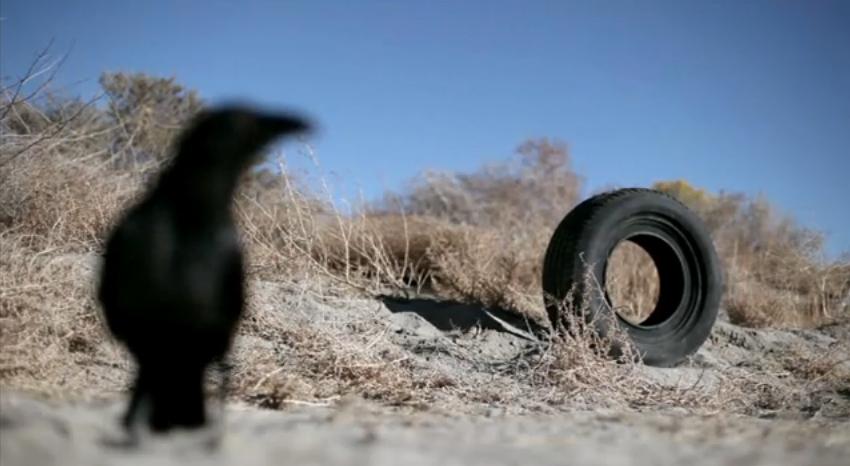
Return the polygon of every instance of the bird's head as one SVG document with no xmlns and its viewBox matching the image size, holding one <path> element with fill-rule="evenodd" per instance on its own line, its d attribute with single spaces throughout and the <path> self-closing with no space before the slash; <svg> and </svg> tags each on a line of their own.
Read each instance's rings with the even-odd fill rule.
<svg viewBox="0 0 850 466">
<path fill-rule="evenodd" d="M 201 112 L 182 134 L 179 141 L 177 157 L 174 163 L 200 168 L 205 166 L 240 171 L 253 164 L 263 149 L 276 138 L 288 135 L 306 132 L 310 129 L 310 125 L 305 119 L 292 114 L 263 112 L 244 106 L 227 106 Z"/>
</svg>

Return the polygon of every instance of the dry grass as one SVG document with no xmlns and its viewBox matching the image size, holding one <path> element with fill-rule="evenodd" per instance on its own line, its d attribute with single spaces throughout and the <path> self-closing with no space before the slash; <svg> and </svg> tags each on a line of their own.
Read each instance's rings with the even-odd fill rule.
<svg viewBox="0 0 850 466">
<path fill-rule="evenodd" d="M 251 311 L 243 324 L 242 333 L 255 339 L 240 342 L 241 347 L 235 354 L 238 371 L 234 374 L 233 389 L 239 397 L 262 406 L 279 408 L 298 400 L 335 400 L 348 395 L 357 395 L 392 405 L 403 405 L 415 402 L 415 390 L 433 382 L 424 373 L 416 374 L 405 355 L 381 338 L 386 325 L 369 316 L 354 320 L 336 319 L 323 320 L 321 328 L 313 323 L 294 324 L 291 320 L 280 320 L 278 308 L 270 310 L 257 305 Z M 250 341 L 261 344 L 251 348 Z M 335 301 L 341 304 L 347 300 Z"/>
<path fill-rule="evenodd" d="M 571 169 L 567 148 L 541 139 L 521 146 L 515 159 L 471 174 L 425 174 L 410 192 L 392 195 L 351 215 L 339 212 L 326 192 L 311 193 L 280 164 L 275 170 L 247 176 L 234 207 L 242 227 L 253 293 L 234 356 L 233 397 L 276 409 L 298 402 L 327 403 L 354 394 L 397 406 L 419 407 L 433 404 L 584 407 L 601 405 L 626 407 L 665 406 L 746 411 L 753 406 L 788 406 L 801 403 L 802 395 L 789 396 L 788 384 L 779 377 L 766 382 L 751 372 L 729 371 L 720 374 L 710 393 L 690 385 L 672 387 L 647 378 L 622 336 L 603 341 L 578 317 L 570 332 L 557 333 L 526 357 L 496 365 L 484 363 L 454 347 L 434 348 L 435 354 L 456 354 L 466 364 L 461 371 L 422 362 L 389 337 L 387 323 L 375 314 L 341 314 L 336 318 L 282 318 L 281 311 L 322 303 L 341 308 L 368 306 L 370 295 L 424 291 L 448 298 L 505 309 L 541 322 L 544 317 L 540 280 L 542 255 L 554 226 L 578 199 L 581 179 Z M 91 292 L 102 240 L 119 213 L 139 195 L 164 157 L 134 149 L 132 141 L 141 138 L 145 151 L 165 151 L 173 131 L 163 131 L 150 116 L 136 118 L 131 107 L 122 107 L 122 119 L 92 107 L 13 100 L 8 92 L 0 105 L 0 300 L 0 384 L 60 396 L 101 396 L 125 389 L 130 365 L 103 329 Z M 733 320 L 749 325 L 802 326 L 837 320 L 847 315 L 850 268 L 847 263 L 821 264 L 808 252 L 790 255 L 785 239 L 757 249 L 757 238 L 794 238 L 794 226 L 770 227 L 770 222 L 750 222 L 765 231 L 741 230 L 742 200 L 733 210 L 725 197 L 697 209 L 707 219 L 726 263 L 730 286 L 726 306 Z M 618 312 L 638 318 L 652 308 L 659 288 L 651 266 L 640 250 L 626 244 L 614 253 L 606 288 Z M 849 383 L 830 361 L 815 359 L 790 374 L 792 380 L 811 380 L 825 391 Z M 260 292 L 270 282 L 291 302 Z M 610 357 L 612 345 L 620 349 L 620 362 Z M 128 153 L 132 164 L 119 161 Z M 569 308 L 571 319 L 581 311 Z"/>
<path fill-rule="evenodd" d="M 0 380 L 5 385 L 47 394 L 56 397 L 74 396 L 95 391 L 102 394 L 121 390 L 126 383 L 129 364 L 117 346 L 111 343 L 105 333 L 92 298 L 91 276 L 95 263 L 93 256 L 76 252 L 70 247 L 33 248 L 27 244 L 33 242 L 29 237 L 8 233 L 0 234 L 0 311 L 0 334 L 2 338 L 2 350 L 0 354 Z"/>
<path fill-rule="evenodd" d="M 616 246 L 609 259 L 609 263 L 606 272 L 606 290 L 611 301 L 612 307 L 623 317 L 633 323 L 638 324 L 644 321 L 652 312 L 657 304 L 660 288 L 660 281 L 657 269 L 648 253 L 636 244 L 630 241 L 625 241 Z"/>
<path fill-rule="evenodd" d="M 739 194 L 722 193 L 714 195 L 694 187 L 683 181 L 656 183 L 655 187 L 674 195 L 699 214 L 703 219 L 712 235 L 719 254 L 725 265 L 727 288 L 724 304 L 733 322 L 748 326 L 797 327 L 811 327 L 850 318 L 850 255 L 833 261 L 825 258 L 823 235 L 798 224 L 790 217 L 783 215 L 763 197 L 749 198 Z"/>
</svg>

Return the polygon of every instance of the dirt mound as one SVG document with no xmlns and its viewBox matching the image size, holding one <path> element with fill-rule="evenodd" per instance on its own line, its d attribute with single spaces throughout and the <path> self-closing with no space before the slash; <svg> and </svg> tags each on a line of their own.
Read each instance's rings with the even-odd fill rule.
<svg viewBox="0 0 850 466">
<path fill-rule="evenodd" d="M 711 463 L 745 461 L 749 464 L 840 464 L 850 451 L 850 369 L 847 322 L 813 330 L 748 329 L 720 320 L 708 341 L 687 364 L 667 370 L 611 361 L 580 341 L 553 341 L 538 324 L 506 311 L 422 296 L 373 298 L 313 282 L 250 281 L 249 309 L 238 336 L 228 369 L 231 382 L 225 420 L 205 432 L 144 440 L 133 446 L 117 424 L 131 369 L 122 352 L 103 332 L 87 294 L 97 262 L 89 255 L 27 260 L 28 265 L 48 278 L 56 268 L 74 268 L 64 285 L 66 306 L 55 310 L 36 298 L 53 284 L 12 294 L 6 304 L 23 309 L 45 309 L 49 317 L 28 340 L 4 340 L 0 416 L 0 463 L 6 464 L 269 464 L 283 458 L 303 464 L 433 464 L 514 464 L 531 460 L 543 463 L 559 463 L 565 453 L 590 465 L 639 459 L 637 464 Z M 39 393 L 52 401 L 35 401 Z"/>
</svg>

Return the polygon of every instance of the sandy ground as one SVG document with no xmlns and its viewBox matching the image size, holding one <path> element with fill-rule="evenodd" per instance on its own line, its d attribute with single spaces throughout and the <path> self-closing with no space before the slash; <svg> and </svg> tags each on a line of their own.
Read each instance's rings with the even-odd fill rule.
<svg viewBox="0 0 850 466">
<path fill-rule="evenodd" d="M 37 465 L 199 465 L 204 464 L 393 465 L 626 464 L 643 465 L 847 465 L 850 454 L 850 357 L 841 357 L 850 341 L 850 323 L 814 330 L 745 329 L 720 318 L 709 340 L 690 362 L 674 369 L 638 368 L 657 388 L 684 387 L 709 393 L 722 389 L 737 374 L 753 378 L 753 390 L 769 388 L 777 393 L 794 395 L 783 401 L 765 395 L 756 407 L 705 410 L 657 405 L 611 405 L 591 396 L 558 404 L 533 390 L 540 390 L 511 369 L 540 348 L 526 322 L 503 312 L 420 297 L 415 299 L 313 298 L 272 282 L 256 282 L 252 285 L 251 304 L 256 328 L 239 339 L 233 352 L 237 371 L 244 371 L 259 358 L 271 358 L 268 373 L 238 375 L 250 383 L 244 402 L 231 401 L 211 428 L 156 437 L 140 431 L 131 437 L 118 426 L 129 369 L 109 358 L 109 342 L 96 342 L 95 349 L 67 361 L 69 378 L 79 371 L 103 396 L 54 399 L 19 390 L 19 379 L 8 379 L 0 388 L 0 466 Z M 453 385 L 428 391 L 428 407 L 397 406 L 346 395 L 344 388 L 331 398 L 314 391 L 297 392 L 300 398 L 278 405 L 279 410 L 260 409 L 280 384 L 293 384 L 285 375 L 299 371 L 298 348 L 279 335 L 280 329 L 316 332 L 348 351 L 369 351 L 364 360 L 404 360 L 410 374 L 435 375 L 455 381 Z M 829 365 L 809 380 L 803 362 L 815 368 L 822 355 L 830 355 Z M 836 378 L 837 384 L 819 387 L 825 376 Z M 49 386 L 67 383 L 49 380 Z"/>
<path fill-rule="evenodd" d="M 577 412 L 554 416 L 456 416 L 397 413 L 356 401 L 331 408 L 300 407 L 282 412 L 237 406 L 229 407 L 219 427 L 192 433 L 181 432 L 162 438 L 141 437 L 131 444 L 115 423 L 121 407 L 114 404 L 57 404 L 6 393 L 2 400 L 0 462 L 4 465 L 176 465 L 231 464 L 250 465 L 273 464 L 323 465 L 337 464 L 406 465 L 432 464 L 451 465 L 575 464 L 694 465 L 712 464 L 769 465 L 846 465 L 850 452 L 850 423 L 827 421 L 764 420 L 737 416 L 694 416 L 678 412 L 654 413 Z"/>
</svg>

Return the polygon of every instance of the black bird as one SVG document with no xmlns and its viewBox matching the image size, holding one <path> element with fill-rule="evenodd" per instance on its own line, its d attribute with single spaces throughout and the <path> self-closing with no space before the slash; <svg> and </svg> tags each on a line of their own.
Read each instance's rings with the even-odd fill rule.
<svg viewBox="0 0 850 466">
<path fill-rule="evenodd" d="M 139 421 L 147 423 L 153 431 L 163 431 L 176 427 L 199 427 L 207 422 L 203 387 L 204 373 L 209 364 L 225 356 L 244 305 L 244 277 L 242 255 L 230 206 L 240 175 L 254 163 L 262 149 L 276 137 L 308 130 L 308 123 L 296 116 L 265 114 L 243 107 L 228 107 L 205 112 L 198 116 L 180 136 L 175 157 L 140 203 L 132 208 L 114 230 L 107 242 L 98 293 L 107 325 L 113 334 L 125 344 L 137 362 L 138 372 L 124 424 L 129 427 Z"/>
</svg>

